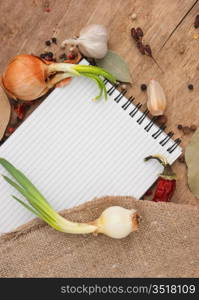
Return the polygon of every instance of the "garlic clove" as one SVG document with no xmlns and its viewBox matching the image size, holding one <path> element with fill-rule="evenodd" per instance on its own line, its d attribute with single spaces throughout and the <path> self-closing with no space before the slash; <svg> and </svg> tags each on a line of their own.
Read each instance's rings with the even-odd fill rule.
<svg viewBox="0 0 199 300">
<path fill-rule="evenodd" d="M 114 238 L 119 239 L 124 238 L 130 234 L 132 232 L 138 230 L 139 220 L 139 215 L 136 210 L 132 209 L 131 210 L 118 206 L 113 206 L 104 210 L 100 217 L 93 223 L 97 225 L 98 229 L 97 230 L 98 233 L 102 233 L 112 238 Z"/>
<path fill-rule="evenodd" d="M 165 94 L 161 86 L 158 81 L 154 80 L 151 80 L 148 86 L 147 91 L 148 98 L 147 102 L 147 106 L 150 112 L 153 116 L 156 116 L 163 115 L 164 112 L 166 108 L 167 102 L 166 104 L 166 99 Z"/>
<path fill-rule="evenodd" d="M 106 27 L 100 24 L 92 24 L 85 27 L 80 31 L 80 35 L 79 39 L 86 39 L 96 41 L 107 42 L 108 40 L 108 33 Z"/>
</svg>

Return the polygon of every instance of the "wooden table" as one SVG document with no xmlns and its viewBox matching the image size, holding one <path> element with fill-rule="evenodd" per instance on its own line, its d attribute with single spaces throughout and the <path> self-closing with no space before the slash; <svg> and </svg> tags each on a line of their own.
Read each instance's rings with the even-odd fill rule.
<svg viewBox="0 0 199 300">
<path fill-rule="evenodd" d="M 191 135 L 184 135 L 177 128 L 177 124 L 188 125 L 195 124 L 199 127 L 199 84 L 198 80 L 199 70 L 198 52 L 199 48 L 199 29 L 195 29 L 193 25 L 195 17 L 199 12 L 199 1 L 191 0 L 76 0 L 51 0 L 47 1 L 37 0 L 0 0 L 0 9 L 1 52 L 0 63 L 0 71 L 2 72 L 9 59 L 17 54 L 26 53 L 32 53 L 38 55 L 45 50 L 56 52 L 57 56 L 64 51 L 55 45 L 46 48 L 45 41 L 56 35 L 59 45 L 63 39 L 78 35 L 81 28 L 87 24 L 97 23 L 106 25 L 110 34 L 109 44 L 110 48 L 123 56 L 128 63 L 133 79 L 133 86 L 128 91 L 129 95 L 133 95 L 140 103 L 146 103 L 146 93 L 140 92 L 140 84 L 149 82 L 151 78 L 157 79 L 164 88 L 167 96 L 168 106 L 166 113 L 168 120 L 167 129 L 175 132 L 175 136 L 182 138 L 182 147 L 185 148 L 190 139 Z M 192 195 L 187 186 L 186 165 L 176 161 L 174 168 L 178 175 L 177 189 L 173 198 L 173 202 L 182 203 L 198 204 L 198 200 Z M 130 35 L 130 28 L 140 26 L 144 31 L 144 40 L 151 45 L 154 55 L 164 72 L 159 69 L 152 59 L 139 53 Z M 187 87 L 188 83 L 194 84 L 194 90 L 190 91 Z M 131 19 L 132 12 L 137 14 L 136 20 Z M 186 51 L 182 54 L 180 53 L 182 48 Z"/>
</svg>

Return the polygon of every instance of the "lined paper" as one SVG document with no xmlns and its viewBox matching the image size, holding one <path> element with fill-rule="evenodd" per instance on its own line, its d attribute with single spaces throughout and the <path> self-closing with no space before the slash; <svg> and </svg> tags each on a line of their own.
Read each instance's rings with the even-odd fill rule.
<svg viewBox="0 0 199 300">
<path fill-rule="evenodd" d="M 155 124 L 148 132 L 144 129 L 150 121 L 147 116 L 140 125 L 137 121 L 144 112 L 138 111 L 133 118 L 128 114 L 136 107 L 131 103 L 126 110 L 122 106 L 129 100 L 124 97 L 117 104 L 114 99 L 120 93 L 116 89 L 106 102 L 103 100 L 96 102 L 91 101 L 98 93 L 98 88 L 94 82 L 86 78 L 74 78 L 69 86 L 55 89 L 45 100 L 9 138 L 0 148 L 0 156 L 7 159 L 26 174 L 56 210 L 73 207 L 97 197 L 108 195 L 129 195 L 139 199 L 155 181 L 163 169 L 157 161 L 144 162 L 144 157 L 157 153 L 165 155 L 170 163 L 174 162 L 181 152 L 179 145 L 171 154 L 166 150 L 174 144 L 174 140 L 169 140 L 164 147 L 159 144 L 167 136 L 162 132 L 155 140 L 152 135 L 159 129 Z M 4 181 L 1 176 L 0 181 L 0 233 L 7 232 L 32 219 L 34 215 L 11 198 L 12 193 L 22 199 L 17 192 Z M 7 172 L 0 166 L 0 173 L 7 174 Z M 107 89 L 112 86 L 108 82 Z"/>
</svg>

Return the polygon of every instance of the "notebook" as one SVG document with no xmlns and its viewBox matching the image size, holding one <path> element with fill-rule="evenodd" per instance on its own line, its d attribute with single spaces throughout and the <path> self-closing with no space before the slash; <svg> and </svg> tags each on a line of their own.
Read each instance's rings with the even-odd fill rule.
<svg viewBox="0 0 199 300">
<path fill-rule="evenodd" d="M 178 146 L 180 139 L 172 140 L 172 131 L 167 134 L 163 132 L 164 127 L 157 127 L 154 123 L 154 119 L 149 120 L 147 110 L 141 111 L 141 105 L 133 97 L 125 98 L 125 91 L 120 92 L 106 80 L 106 86 L 109 96 L 106 102 L 102 99 L 96 103 L 91 100 L 98 94 L 98 89 L 95 83 L 87 78 L 74 78 L 70 84 L 62 88 L 56 88 L 28 118 L 7 140 L 0 148 L 0 157 L 4 157 L 25 173 L 38 188 L 55 209 L 59 210 L 76 206 L 97 197 L 109 195 L 127 195 L 140 199 L 148 189 L 155 181 L 162 170 L 162 166 L 157 161 L 144 162 L 144 158 L 149 155 L 158 153 L 166 156 L 171 165 L 181 153 L 181 148 Z M 0 177 L 0 233 L 7 232 L 32 219 L 34 215 L 23 207 L 12 198 L 11 194 L 20 195 Z M 7 174 L 7 172 L 0 166 L 0 173 Z M 81 64 L 89 64 L 84 59 Z"/>
</svg>

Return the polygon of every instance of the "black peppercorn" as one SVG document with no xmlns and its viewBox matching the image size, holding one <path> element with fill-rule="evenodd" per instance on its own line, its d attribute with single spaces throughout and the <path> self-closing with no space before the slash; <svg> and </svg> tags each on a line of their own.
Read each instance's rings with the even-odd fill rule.
<svg viewBox="0 0 199 300">
<path fill-rule="evenodd" d="M 51 58 L 53 58 L 53 53 L 51 52 L 47 52 L 46 55 Z"/>
<path fill-rule="evenodd" d="M 176 127 L 180 130 L 182 130 L 183 126 L 180 124 Z"/>
<path fill-rule="evenodd" d="M 141 88 L 142 91 L 146 91 L 147 89 L 147 85 L 145 84 L 141 84 L 140 88 Z"/>
<path fill-rule="evenodd" d="M 62 54 L 58 57 L 63 60 L 67 59 L 67 57 L 65 53 Z"/>
<path fill-rule="evenodd" d="M 189 90 L 193 90 L 194 86 L 193 88 L 193 84 L 188 84 L 188 88 Z"/>
<path fill-rule="evenodd" d="M 54 36 L 52 39 L 52 43 L 57 44 L 57 40 Z"/>
<path fill-rule="evenodd" d="M 50 40 L 46 40 L 48 41 L 45 41 L 46 46 L 50 46 L 51 44 Z"/>
<path fill-rule="evenodd" d="M 40 54 L 40 58 L 45 59 L 46 55 L 47 54 L 44 53 Z"/>
</svg>

